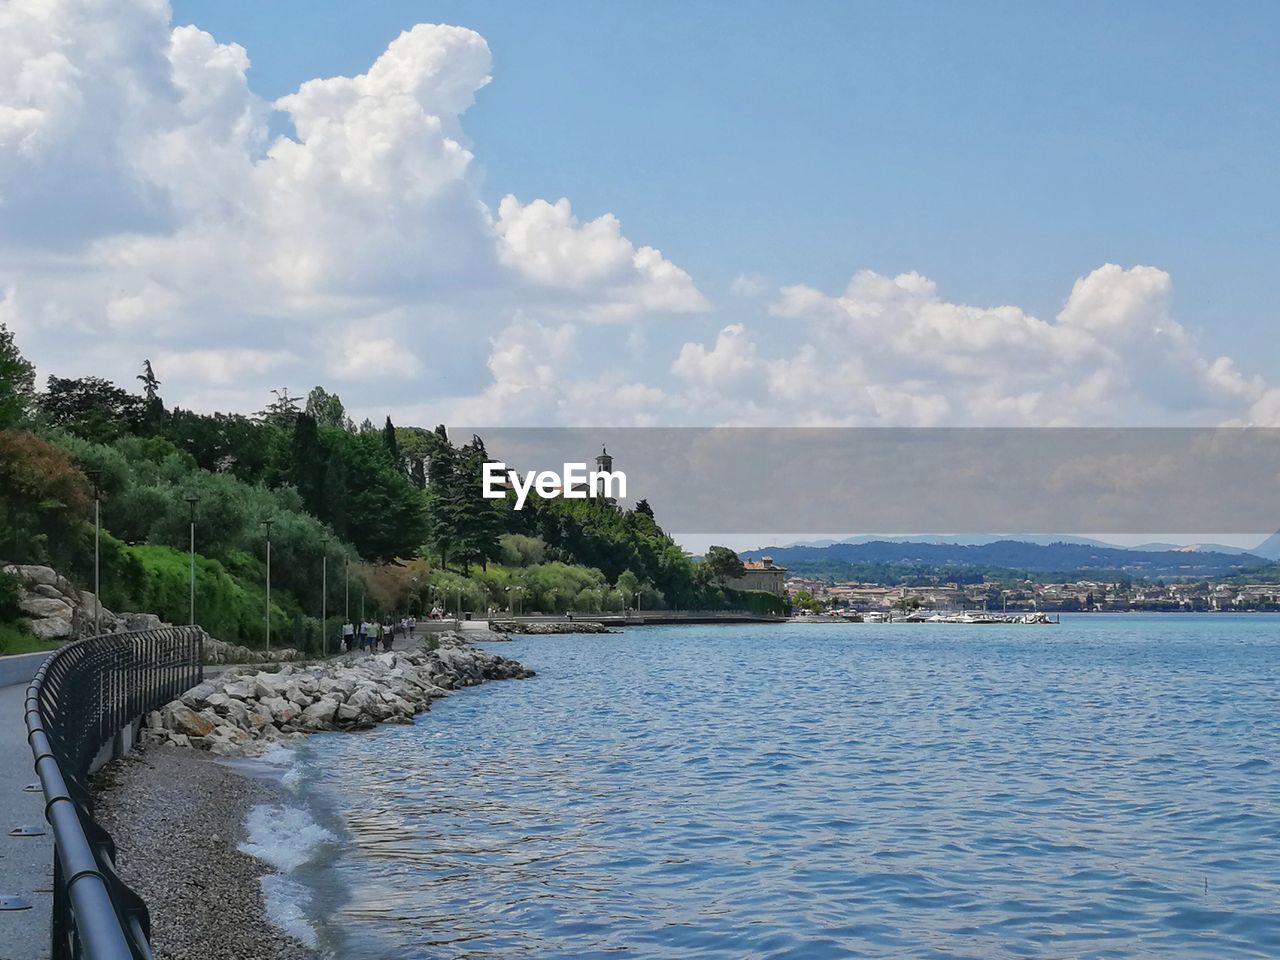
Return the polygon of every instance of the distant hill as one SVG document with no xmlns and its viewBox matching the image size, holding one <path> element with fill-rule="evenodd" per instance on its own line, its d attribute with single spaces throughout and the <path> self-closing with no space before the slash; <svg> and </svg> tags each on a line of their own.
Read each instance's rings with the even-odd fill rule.
<svg viewBox="0 0 1280 960">
<path fill-rule="evenodd" d="M 1272 560 L 1280 560 L 1280 531 L 1265 540 L 1251 551 L 1254 554 Z"/>
<path fill-rule="evenodd" d="M 1231 575 L 1266 564 L 1266 559 L 1250 553 L 1231 553 L 1202 549 L 1128 549 L 1086 541 L 1041 543 L 1010 539 L 974 544 L 856 538 L 861 542 L 845 542 L 822 546 L 786 546 L 750 551 L 743 556 L 754 560 L 766 555 L 792 572 L 830 578 L 844 578 L 859 568 L 880 567 L 913 569 L 922 575 L 944 576 L 985 571 L 1017 571 L 1035 575 L 1055 574 L 1088 576 L 1090 572 L 1116 572 L 1135 577 L 1189 578 Z"/>
</svg>

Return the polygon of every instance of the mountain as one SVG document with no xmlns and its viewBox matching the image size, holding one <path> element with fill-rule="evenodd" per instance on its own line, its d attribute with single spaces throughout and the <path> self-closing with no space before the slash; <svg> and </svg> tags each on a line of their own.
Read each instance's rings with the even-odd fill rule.
<svg viewBox="0 0 1280 960">
<path fill-rule="evenodd" d="M 913 540 L 860 540 L 823 546 L 789 546 L 750 551 L 742 555 L 748 560 L 767 555 L 794 573 L 835 578 L 875 575 L 872 569 L 910 571 L 919 576 L 979 575 L 983 570 L 1086 576 L 1091 572 L 1122 572 L 1130 576 L 1195 578 L 1228 575 L 1267 564 L 1264 558 L 1248 553 L 1228 553 L 1204 549 L 1142 550 L 1117 547 L 1076 538 L 1074 543 L 1064 539 L 1046 543 L 1007 539 L 975 544 L 962 544 L 940 538 Z"/>
<path fill-rule="evenodd" d="M 1214 543 L 1198 543 L 1182 545 L 1160 542 L 1152 542 L 1133 546 L 1127 549 L 1143 551 L 1166 552 L 1210 552 L 1236 556 L 1250 554 L 1257 556 L 1265 556 L 1256 550 L 1247 550 L 1243 548 Z"/>
<path fill-rule="evenodd" d="M 1251 551 L 1255 555 L 1271 560 L 1280 560 L 1280 532 L 1277 532 L 1265 540 Z"/>
</svg>

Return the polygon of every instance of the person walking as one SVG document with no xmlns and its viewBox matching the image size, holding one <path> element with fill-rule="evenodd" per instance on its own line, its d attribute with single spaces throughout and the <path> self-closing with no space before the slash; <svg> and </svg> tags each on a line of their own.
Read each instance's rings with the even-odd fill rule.
<svg viewBox="0 0 1280 960">
<path fill-rule="evenodd" d="M 346 652 L 352 652 L 354 645 L 354 627 L 352 623 L 347 622 L 342 625 L 342 632 L 343 644 Z"/>
</svg>

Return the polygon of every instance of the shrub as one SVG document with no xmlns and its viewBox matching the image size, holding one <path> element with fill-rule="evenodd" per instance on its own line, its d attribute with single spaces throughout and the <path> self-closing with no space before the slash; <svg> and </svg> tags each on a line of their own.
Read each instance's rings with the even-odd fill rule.
<svg viewBox="0 0 1280 960">
<path fill-rule="evenodd" d="M 78 555 L 83 544 L 85 519 L 92 504 L 90 485 L 65 451 L 28 432 L 0 430 L 0 555 L 10 561 L 61 564 Z"/>
<path fill-rule="evenodd" d="M 20 587 L 19 581 L 14 577 L 4 573 L 0 573 L 0 622 L 15 620 L 22 614 L 18 606 Z"/>
</svg>

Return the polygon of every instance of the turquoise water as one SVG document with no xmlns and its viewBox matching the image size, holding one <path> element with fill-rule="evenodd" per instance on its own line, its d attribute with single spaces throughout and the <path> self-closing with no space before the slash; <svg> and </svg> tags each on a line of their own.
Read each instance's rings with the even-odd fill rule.
<svg viewBox="0 0 1280 960">
<path fill-rule="evenodd" d="M 289 876 L 312 892 L 303 909 L 321 944 L 343 957 L 526 958 L 680 957 L 1213 958 L 1280 956 L 1280 778 L 1275 748 L 1280 725 L 1280 617 L 1219 615 L 1099 616 L 1068 618 L 1054 626 L 839 625 L 634 629 L 616 636 L 527 638 L 492 647 L 539 671 L 536 679 L 475 687 L 439 702 L 415 726 L 313 738 L 298 749 L 293 778 L 299 798 L 335 838 Z"/>
</svg>

